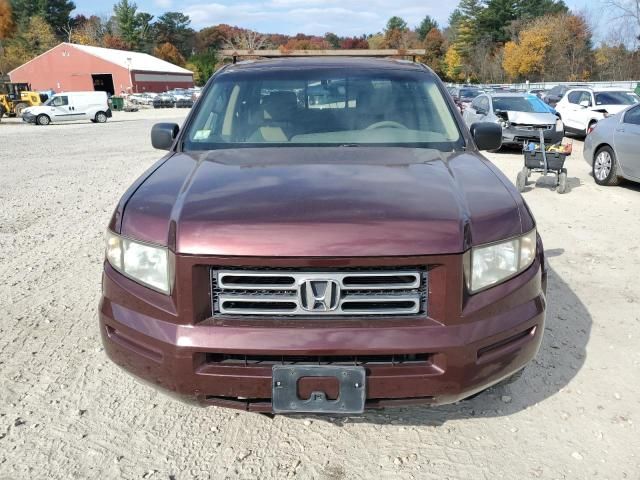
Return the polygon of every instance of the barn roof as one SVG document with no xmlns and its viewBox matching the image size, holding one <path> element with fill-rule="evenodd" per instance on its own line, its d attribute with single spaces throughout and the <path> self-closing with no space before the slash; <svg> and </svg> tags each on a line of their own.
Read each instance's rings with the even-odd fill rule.
<svg viewBox="0 0 640 480">
<path fill-rule="evenodd" d="M 191 74 L 191 71 L 178 66 L 148 54 L 144 53 L 91 46 L 76 44 L 66 44 L 68 45 L 109 62 L 134 71 L 141 71 L 164 72 Z"/>
</svg>

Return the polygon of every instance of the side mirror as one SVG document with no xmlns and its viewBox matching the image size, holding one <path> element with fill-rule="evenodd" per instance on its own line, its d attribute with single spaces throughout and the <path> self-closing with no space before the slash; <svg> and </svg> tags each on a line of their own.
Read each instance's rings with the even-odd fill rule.
<svg viewBox="0 0 640 480">
<path fill-rule="evenodd" d="M 154 148 L 162 150 L 170 150 L 173 144 L 173 143 L 179 132 L 179 126 L 174 123 L 157 123 L 152 127 L 151 136 L 151 143 Z"/>
<path fill-rule="evenodd" d="M 471 124 L 470 131 L 479 150 L 495 150 L 500 148 L 502 144 L 502 128 L 499 124 L 491 122 L 479 122 Z"/>
<path fill-rule="evenodd" d="M 584 108 L 586 108 L 590 107 L 590 102 L 588 100 L 584 100 L 580 102 L 580 106 Z"/>
</svg>

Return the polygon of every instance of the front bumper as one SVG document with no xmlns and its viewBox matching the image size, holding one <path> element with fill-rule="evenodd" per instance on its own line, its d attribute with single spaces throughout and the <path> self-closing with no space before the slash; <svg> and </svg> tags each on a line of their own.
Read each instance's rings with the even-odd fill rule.
<svg viewBox="0 0 640 480">
<path fill-rule="evenodd" d="M 540 142 L 539 131 L 537 130 L 520 129 L 512 127 L 509 128 L 503 128 L 503 139 L 502 141 L 503 145 L 521 145 L 525 142 Z M 545 144 L 549 145 L 561 142 L 564 136 L 564 132 L 553 129 L 554 130 L 544 130 L 543 133 Z"/>
<path fill-rule="evenodd" d="M 446 325 L 427 317 L 413 321 L 402 320 L 373 322 L 360 319 L 308 323 L 304 320 L 266 321 L 262 324 L 247 320 L 214 321 L 210 319 L 194 324 L 178 324 L 165 320 L 171 308 L 167 304 L 157 316 L 147 314 L 139 293 L 146 289 L 123 277 L 106 265 L 103 280 L 103 294 L 99 310 L 100 331 L 107 355 L 118 365 L 151 385 L 164 389 L 186 401 L 201 405 L 214 405 L 271 413 L 272 365 L 248 362 L 227 364 L 219 359 L 224 355 L 248 355 L 252 357 L 330 356 L 401 354 L 422 354 L 420 362 L 403 364 L 366 364 L 366 408 L 424 403 L 437 405 L 456 402 L 483 390 L 522 369 L 537 353 L 544 333 L 546 274 L 541 266 L 544 261 L 541 256 L 527 271 L 503 284 L 473 297 L 463 309 L 464 322 Z"/>
<path fill-rule="evenodd" d="M 23 112 L 22 117 L 22 121 L 28 123 L 35 123 L 36 119 L 36 116 L 30 113 L 27 113 Z"/>
</svg>

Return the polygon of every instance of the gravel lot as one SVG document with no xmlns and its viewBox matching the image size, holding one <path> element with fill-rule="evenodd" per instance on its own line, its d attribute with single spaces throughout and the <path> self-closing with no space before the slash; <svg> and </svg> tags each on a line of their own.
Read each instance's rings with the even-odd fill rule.
<svg viewBox="0 0 640 480">
<path fill-rule="evenodd" d="M 597 187 L 581 154 L 582 143 L 574 139 L 574 154 L 567 163 L 572 191 L 560 196 L 543 180 L 524 194 L 537 219 L 545 243 L 550 269 L 547 327 L 541 352 L 520 381 L 508 387 L 495 388 L 470 401 L 439 408 L 418 407 L 383 411 L 345 419 L 269 417 L 215 408 L 193 409 L 134 381 L 107 360 L 98 335 L 97 318 L 104 231 L 115 204 L 127 186 L 161 154 L 150 147 L 149 129 L 160 118 L 182 121 L 187 111 L 171 110 L 119 113 L 105 125 L 78 123 L 37 127 L 6 118 L 0 124 L 0 278 L 0 479 L 150 478 L 179 480 L 192 478 L 445 479 L 640 479 L 640 313 L 639 186 Z M 513 181 L 522 164 L 521 155 L 514 152 L 488 154 Z"/>
</svg>

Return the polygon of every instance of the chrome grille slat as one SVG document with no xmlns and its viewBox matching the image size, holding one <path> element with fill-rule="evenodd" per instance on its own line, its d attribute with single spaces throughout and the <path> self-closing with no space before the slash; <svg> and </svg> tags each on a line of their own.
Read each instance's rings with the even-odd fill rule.
<svg viewBox="0 0 640 480">
<path fill-rule="evenodd" d="M 318 316 L 413 315 L 425 312 L 428 274 L 424 268 L 373 269 L 330 271 L 309 271 L 282 269 L 211 269 L 213 315 Z M 310 295 L 309 286 L 310 282 L 322 286 L 333 285 L 329 293 L 323 298 Z"/>
</svg>

